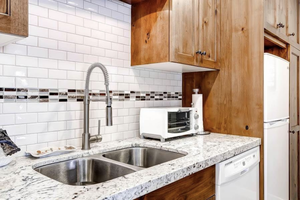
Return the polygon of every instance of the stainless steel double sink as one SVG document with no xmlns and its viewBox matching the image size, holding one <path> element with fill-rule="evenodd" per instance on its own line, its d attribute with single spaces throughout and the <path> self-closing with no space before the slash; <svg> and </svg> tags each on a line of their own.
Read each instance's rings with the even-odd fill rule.
<svg viewBox="0 0 300 200">
<path fill-rule="evenodd" d="M 34 168 L 34 170 L 50 178 L 65 184 L 79 186 L 96 184 L 110 180 L 147 168 L 169 161 L 185 156 L 185 154 L 153 148 L 145 147 L 131 147 L 128 148 L 112 151 L 100 154 L 96 154 L 91 156 L 64 161 Z"/>
</svg>

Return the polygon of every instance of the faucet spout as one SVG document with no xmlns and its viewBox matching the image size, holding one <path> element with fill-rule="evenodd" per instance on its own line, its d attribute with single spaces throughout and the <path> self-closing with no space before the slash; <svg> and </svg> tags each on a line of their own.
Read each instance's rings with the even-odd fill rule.
<svg viewBox="0 0 300 200">
<path fill-rule="evenodd" d="M 84 100 L 84 132 L 82 136 L 82 150 L 89 150 L 90 148 L 91 137 L 89 131 L 89 106 L 90 102 L 89 91 L 89 87 L 90 79 L 92 72 L 95 68 L 100 68 L 103 73 L 104 78 L 104 82 L 106 89 L 106 124 L 107 126 L 111 126 L 113 125 L 112 114 L 112 103 L 109 92 L 109 76 L 106 68 L 103 64 L 99 63 L 93 63 L 89 68 L 87 72 L 85 85 Z"/>
</svg>

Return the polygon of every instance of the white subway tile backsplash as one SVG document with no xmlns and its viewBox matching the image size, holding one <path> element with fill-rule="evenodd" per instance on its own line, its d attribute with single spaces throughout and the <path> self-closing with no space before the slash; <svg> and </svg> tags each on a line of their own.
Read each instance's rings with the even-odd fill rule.
<svg viewBox="0 0 300 200">
<path fill-rule="evenodd" d="M 13 140 L 25 150 L 34 150 L 49 146 L 62 146 L 68 144 L 80 146 L 83 124 L 83 102 L 77 102 L 63 95 L 70 89 L 84 89 L 87 68 L 94 62 L 101 62 L 106 66 L 110 76 L 110 90 L 117 91 L 156 91 L 181 92 L 181 74 L 160 71 L 135 69 L 130 66 L 131 20 L 131 6 L 115 0 L 30 0 L 29 37 L 0 49 L 0 88 L 26 88 L 33 99 L 24 100 L 20 99 L 0 102 L 0 124 L 1 128 L 7 129 Z M 97 120 L 102 119 L 101 130 L 103 136 L 103 142 L 138 136 L 139 128 L 139 113 L 141 107 L 166 106 L 181 106 L 181 101 L 113 101 L 114 127 L 105 127 L 105 102 L 90 102 L 90 134 L 97 134 Z M 91 77 L 90 90 L 97 92 L 105 89 L 103 76 L 100 69 L 95 69 Z M 34 99 L 34 96 L 49 95 L 49 99 Z M 62 101 L 68 100 L 68 102 L 57 102 L 60 97 Z M 49 91 L 39 91 L 39 89 L 49 89 Z M 77 93 L 73 94 L 77 96 L 81 94 Z"/>
<path fill-rule="evenodd" d="M 27 113 L 25 114 L 16 114 L 16 124 L 34 123 L 37 122 L 37 114 L 35 113 Z"/>
<path fill-rule="evenodd" d="M 11 44 L 4 47 L 4 53 L 10 54 L 25 55 L 27 54 L 27 47 L 23 45 L 13 44 Z"/>
<path fill-rule="evenodd" d="M 27 133 L 40 133 L 47 132 L 48 128 L 48 124 L 46 123 L 36 123 L 32 124 L 27 124 Z"/>
</svg>

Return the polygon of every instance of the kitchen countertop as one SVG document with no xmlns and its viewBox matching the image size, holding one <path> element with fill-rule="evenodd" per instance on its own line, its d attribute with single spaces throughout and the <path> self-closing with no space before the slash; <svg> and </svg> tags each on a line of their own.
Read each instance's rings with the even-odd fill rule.
<svg viewBox="0 0 300 200">
<path fill-rule="evenodd" d="M 80 199 L 104 199 L 108 200 L 125 199 L 133 199 L 151 192 L 199 171 L 260 145 L 262 141 L 258 138 L 254 138 L 212 133 L 211 135 L 187 137 L 162 143 L 158 141 L 135 138 L 120 141 L 94 144 L 92 149 L 88 151 L 78 151 L 68 154 L 40 159 L 36 159 L 27 157 L 18 157 L 15 163 L 0 169 L 0 199 L 7 199 L 11 200 L 16 199 Z M 74 186 L 66 185 L 51 179 L 33 170 L 33 167 L 37 167 L 43 165 L 65 160 L 81 157 L 123 148 L 133 146 L 145 146 L 186 153 L 189 155 L 174 160 L 121 177 L 105 182 L 88 186 Z"/>
</svg>

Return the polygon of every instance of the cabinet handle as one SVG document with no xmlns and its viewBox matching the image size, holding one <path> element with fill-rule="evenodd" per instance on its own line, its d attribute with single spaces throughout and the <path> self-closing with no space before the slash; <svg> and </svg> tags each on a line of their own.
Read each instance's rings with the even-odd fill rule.
<svg viewBox="0 0 300 200">
<path fill-rule="evenodd" d="M 6 12 L 2 13 L 1 11 L 0 14 L 0 15 L 7 16 L 11 16 L 11 0 L 6 0 Z"/>
<path fill-rule="evenodd" d="M 199 54 L 202 55 L 202 51 L 200 50 L 199 49 L 196 53 L 198 56 Z"/>
<path fill-rule="evenodd" d="M 290 33 L 292 34 L 288 34 L 288 36 L 295 36 L 295 33 Z"/>
<path fill-rule="evenodd" d="M 277 24 L 277 28 L 284 28 L 286 26 L 284 24 L 280 22 L 281 23 Z"/>
<path fill-rule="evenodd" d="M 290 133 L 294 134 L 296 132 L 294 131 L 290 131 Z"/>
<path fill-rule="evenodd" d="M 206 55 L 206 52 L 205 51 L 200 54 L 202 55 Z"/>
</svg>

